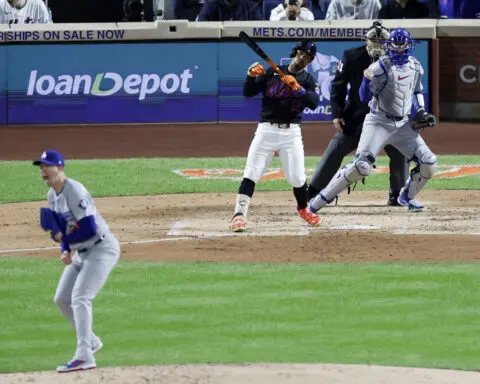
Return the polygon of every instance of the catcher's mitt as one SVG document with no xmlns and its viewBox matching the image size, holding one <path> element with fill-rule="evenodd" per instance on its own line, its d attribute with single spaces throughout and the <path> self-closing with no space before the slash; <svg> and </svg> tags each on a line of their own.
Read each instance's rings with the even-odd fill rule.
<svg viewBox="0 0 480 384">
<path fill-rule="evenodd" d="M 424 128 L 433 127 L 436 125 L 436 119 L 434 115 L 427 112 L 424 109 L 420 109 L 417 113 L 415 117 L 412 122 L 412 126 L 414 130 L 418 131 L 424 129 Z"/>
</svg>

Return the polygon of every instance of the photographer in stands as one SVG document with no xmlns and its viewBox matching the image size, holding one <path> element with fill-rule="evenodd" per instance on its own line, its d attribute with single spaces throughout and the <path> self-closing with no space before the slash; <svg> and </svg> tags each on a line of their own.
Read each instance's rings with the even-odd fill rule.
<svg viewBox="0 0 480 384">
<path fill-rule="evenodd" d="M 332 0 L 327 11 L 326 20 L 336 20 L 371 19 L 377 19 L 377 16 L 382 6 L 381 0 Z"/>
<path fill-rule="evenodd" d="M 206 0 L 203 5 L 197 20 L 200 21 L 239 21 L 258 20 L 262 20 L 262 17 L 260 9 L 257 3 L 253 0 Z"/>
<path fill-rule="evenodd" d="M 314 16 L 312 12 L 305 5 L 302 0 L 285 0 L 285 2 L 280 4 L 271 11 L 270 17 L 270 21 L 299 20 L 304 21 L 308 20 L 309 21 L 314 20 Z"/>
<path fill-rule="evenodd" d="M 48 9 L 42 0 L 0 0 L 0 24 L 34 24 L 53 23 Z"/>
</svg>

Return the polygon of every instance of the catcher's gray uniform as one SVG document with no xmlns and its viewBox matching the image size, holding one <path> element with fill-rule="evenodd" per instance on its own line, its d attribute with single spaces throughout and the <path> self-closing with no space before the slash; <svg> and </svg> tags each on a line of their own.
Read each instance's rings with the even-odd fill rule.
<svg viewBox="0 0 480 384">
<path fill-rule="evenodd" d="M 51 188 L 48 193 L 48 201 L 51 209 L 64 218 L 67 222 L 66 235 L 75 230 L 79 221 L 88 216 L 93 216 L 97 226 L 97 234 L 84 242 L 70 244 L 72 254 L 76 251 L 71 264 L 66 266 L 58 284 L 54 300 L 65 317 L 71 322 L 77 333 L 77 348 L 74 359 L 85 361 L 91 364 L 95 364 L 92 349 L 101 342 L 92 329 L 92 301 L 105 283 L 108 276 L 120 257 L 120 245 L 103 218 L 96 209 L 93 198 L 82 184 L 72 179 L 68 178 L 65 183 L 63 190 L 58 194 Z"/>
<path fill-rule="evenodd" d="M 340 170 L 328 185 L 311 201 L 310 208 L 315 212 L 320 208 L 330 202 L 342 191 L 352 183 L 360 180 L 369 175 L 372 171 L 376 156 L 385 145 L 390 144 L 396 148 L 410 161 L 415 161 L 418 165 L 411 174 L 403 191 L 407 190 L 408 200 L 414 203 L 417 194 L 434 174 L 437 166 L 437 158 L 425 143 L 417 131 L 413 129 L 409 117 L 412 107 L 412 101 L 415 93 L 421 94 L 422 89 L 421 78 L 423 71 L 421 64 L 415 58 L 410 56 L 406 65 L 398 66 L 393 65 L 389 56 L 383 56 L 366 70 L 371 74 L 370 90 L 373 96 L 369 103 L 370 112 L 366 117 L 355 157 L 353 161 Z"/>
</svg>

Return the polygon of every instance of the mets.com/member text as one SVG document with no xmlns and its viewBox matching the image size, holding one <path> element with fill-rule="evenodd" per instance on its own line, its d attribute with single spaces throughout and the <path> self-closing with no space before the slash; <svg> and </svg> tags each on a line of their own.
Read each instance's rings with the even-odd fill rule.
<svg viewBox="0 0 480 384">
<path fill-rule="evenodd" d="M 368 29 L 366 28 L 341 28 L 299 27 L 258 27 L 253 29 L 253 37 L 279 37 L 302 38 L 313 38 L 336 39 L 362 39 L 365 35 Z"/>
</svg>

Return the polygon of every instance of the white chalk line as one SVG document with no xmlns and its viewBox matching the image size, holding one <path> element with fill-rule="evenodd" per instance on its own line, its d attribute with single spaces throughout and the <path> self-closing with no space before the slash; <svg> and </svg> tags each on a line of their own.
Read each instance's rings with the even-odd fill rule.
<svg viewBox="0 0 480 384">
<path fill-rule="evenodd" d="M 150 243 L 155 243 L 171 241 L 191 240 L 195 238 L 189 237 L 184 236 L 182 237 L 176 237 L 156 239 L 141 240 L 133 241 L 120 242 L 120 245 L 134 245 Z M 45 247 L 16 249 L 4 250 L 0 250 L 0 254 L 15 253 L 31 252 L 35 252 L 51 250 L 57 250 L 60 248 L 58 247 Z"/>
<path fill-rule="evenodd" d="M 270 233 L 266 232 L 258 233 L 247 232 L 242 234 L 233 234 L 221 232 L 210 232 L 202 234 L 192 234 L 190 235 L 183 230 L 190 222 L 186 220 L 177 220 L 172 226 L 170 230 L 167 232 L 167 236 L 175 236 L 166 238 L 139 240 L 120 242 L 119 245 L 129 245 L 150 244 L 172 241 L 177 241 L 203 239 L 220 237 L 245 236 L 252 236 L 256 237 L 261 236 L 271 237 L 278 236 L 305 236 L 311 233 L 312 228 L 308 228 L 303 230 L 281 233 Z M 400 228 L 394 229 L 389 232 L 395 235 L 415 234 L 448 235 L 476 235 L 480 236 L 480 232 L 450 232 L 444 231 L 440 232 L 430 231 L 419 231 L 409 230 L 409 226 L 407 225 Z M 58 250 L 60 247 L 50 247 L 23 248 L 4 250 L 0 250 L 0 255 L 16 253 L 34 252 L 38 252 L 54 250 Z M 365 226 L 355 225 L 341 225 L 339 226 L 332 226 L 325 229 L 330 230 L 382 230 L 383 227 L 366 225 Z"/>
</svg>

